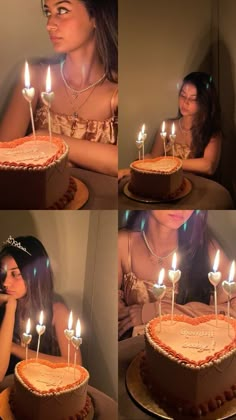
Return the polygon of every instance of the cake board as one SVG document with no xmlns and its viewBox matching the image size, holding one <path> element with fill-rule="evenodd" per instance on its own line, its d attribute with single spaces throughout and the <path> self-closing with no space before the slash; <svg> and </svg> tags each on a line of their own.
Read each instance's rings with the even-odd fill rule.
<svg viewBox="0 0 236 420">
<path fill-rule="evenodd" d="M 13 388 L 9 387 L 0 393 L 0 418 L 2 418 L 2 420 L 17 420 L 17 419 L 13 414 L 10 407 L 9 400 L 10 394 Z M 95 411 L 92 396 L 88 394 L 89 395 L 91 402 L 91 406 L 90 410 L 88 414 L 84 419 L 85 420 L 93 420 L 94 418 L 94 413 Z"/>
<path fill-rule="evenodd" d="M 83 182 L 76 178 L 72 177 L 75 183 L 77 188 L 74 198 L 66 205 L 64 209 L 67 210 L 76 210 L 81 208 L 85 205 L 88 200 L 89 196 L 89 192 L 87 187 Z"/>
<path fill-rule="evenodd" d="M 124 194 L 129 198 L 133 200 L 149 204 L 156 203 L 162 203 L 175 201 L 188 195 L 192 190 L 192 182 L 186 177 L 184 177 L 184 185 L 183 189 L 176 194 L 175 197 L 161 200 L 144 197 L 137 195 L 131 192 L 128 187 L 129 187 L 129 181 L 124 185 L 123 190 Z"/>
<path fill-rule="evenodd" d="M 127 370 L 126 375 L 126 386 L 129 394 L 132 398 L 144 411 L 152 416 L 168 420 L 196 420 L 196 417 L 189 416 L 185 415 L 181 415 L 172 409 L 167 407 L 162 407 L 155 401 L 153 399 L 148 389 L 142 380 L 140 373 L 140 363 L 143 356 L 143 350 L 132 360 Z M 231 418 L 232 416 L 236 414 L 236 399 L 225 402 L 220 408 L 201 417 L 198 417 L 198 419 L 207 420 L 222 420 Z"/>
</svg>

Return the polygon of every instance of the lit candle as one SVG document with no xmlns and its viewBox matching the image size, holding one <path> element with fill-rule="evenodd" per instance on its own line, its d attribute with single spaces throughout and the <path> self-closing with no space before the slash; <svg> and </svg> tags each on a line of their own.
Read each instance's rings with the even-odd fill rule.
<svg viewBox="0 0 236 420">
<path fill-rule="evenodd" d="M 69 369 L 70 359 L 70 342 L 74 334 L 74 330 L 72 328 L 73 322 L 73 318 L 72 311 L 71 311 L 69 316 L 68 323 L 68 329 L 66 329 L 65 328 L 64 333 L 68 341 L 68 367 Z"/>
<path fill-rule="evenodd" d="M 34 97 L 35 93 L 35 89 L 34 88 L 30 86 L 30 75 L 28 63 L 26 60 L 25 65 L 25 75 L 24 73 L 25 81 L 25 87 L 22 91 L 22 93 L 24 97 L 29 104 L 30 114 L 32 128 L 34 140 L 36 137 L 35 132 L 35 128 L 33 114 L 32 105 L 32 101 Z"/>
<path fill-rule="evenodd" d="M 143 140 L 142 149 L 142 159 L 144 159 L 144 144 L 147 137 L 147 133 L 145 131 L 145 124 L 143 124 L 141 130 L 142 142 Z"/>
<path fill-rule="evenodd" d="M 75 348 L 74 361 L 74 376 L 75 374 L 75 370 L 76 362 L 77 352 L 79 348 L 79 347 L 82 343 L 81 332 L 81 326 L 79 318 L 77 321 L 76 328 L 76 334 L 71 339 L 72 343 Z"/>
<path fill-rule="evenodd" d="M 48 123 L 49 135 L 51 141 L 52 136 L 51 123 L 51 119 L 50 112 L 51 104 L 54 98 L 54 92 L 51 91 L 51 75 L 50 66 L 48 66 L 46 81 L 46 92 L 42 92 L 41 95 L 42 100 L 43 102 L 46 106 L 48 110 Z"/>
<path fill-rule="evenodd" d="M 214 287 L 214 302 L 215 308 L 216 326 L 217 324 L 217 312 L 218 314 L 217 305 L 217 292 L 216 288 L 219 283 L 221 280 L 221 272 L 217 271 L 219 266 L 219 262 L 220 252 L 221 251 L 217 250 L 214 261 L 213 268 L 213 272 L 209 272 L 208 274 L 208 278 L 210 282 Z"/>
<path fill-rule="evenodd" d="M 222 286 L 224 291 L 227 295 L 228 296 L 228 300 L 227 307 L 228 317 L 230 317 L 230 300 L 232 296 L 233 293 L 236 293 L 236 282 L 234 281 L 235 269 L 235 261 L 233 261 L 230 269 L 228 282 L 227 280 L 225 280 L 222 282 Z"/>
<path fill-rule="evenodd" d="M 173 255 L 172 262 L 172 270 L 168 270 L 168 275 L 169 279 L 172 283 L 172 303 L 171 318 L 172 323 L 173 321 L 174 303 L 175 284 L 178 282 L 181 276 L 181 272 L 180 270 L 176 270 L 177 258 L 176 251 Z"/>
<path fill-rule="evenodd" d="M 161 132 L 160 134 L 163 141 L 164 149 L 164 154 L 166 157 L 166 140 L 167 132 L 165 130 L 165 121 L 163 121 L 162 125 Z"/>
<path fill-rule="evenodd" d="M 140 131 L 136 140 L 136 145 L 138 149 L 139 155 L 139 160 L 141 159 L 140 152 L 143 145 L 142 132 Z"/>
<path fill-rule="evenodd" d="M 158 281 L 158 283 L 154 284 L 153 287 L 153 293 L 157 300 L 158 298 L 159 300 L 159 310 L 160 326 L 160 330 L 161 328 L 161 299 L 163 298 L 166 291 L 166 287 L 163 283 L 165 272 L 164 268 L 163 267 L 160 271 Z"/>
<path fill-rule="evenodd" d="M 174 144 L 176 136 L 175 131 L 175 126 L 174 121 L 172 124 L 172 128 L 170 136 L 170 138 L 172 146 L 172 155 L 174 158 Z"/>
<path fill-rule="evenodd" d="M 43 335 L 46 329 L 46 327 L 47 326 L 43 325 L 43 311 L 40 312 L 39 320 L 39 324 L 36 325 L 36 330 L 38 334 L 38 341 L 37 346 L 36 361 L 38 358 L 40 343 L 41 335 Z"/>
<path fill-rule="evenodd" d="M 28 359 L 28 346 L 30 343 L 32 339 L 32 335 L 30 333 L 31 324 L 30 326 L 30 320 L 29 318 L 26 324 L 26 331 L 22 336 L 22 340 L 25 345 L 26 353 L 26 362 Z"/>
</svg>

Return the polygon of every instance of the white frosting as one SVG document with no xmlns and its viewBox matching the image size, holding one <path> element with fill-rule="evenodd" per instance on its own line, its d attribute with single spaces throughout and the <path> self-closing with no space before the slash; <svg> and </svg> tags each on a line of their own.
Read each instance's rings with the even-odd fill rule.
<svg viewBox="0 0 236 420">
<path fill-rule="evenodd" d="M 40 140 L 31 140 L 33 141 L 28 141 L 13 148 L 0 148 L 0 162 L 19 163 L 24 164 L 35 164 L 42 165 L 49 159 L 54 156 L 57 152 L 57 146 L 53 142 Z"/>
<path fill-rule="evenodd" d="M 143 161 L 135 162 L 135 167 L 140 170 L 149 171 L 147 170 L 161 172 L 166 172 L 168 173 L 176 169 L 177 164 L 176 159 L 174 159 L 170 157 L 166 157 L 161 159 L 148 161 Z"/>
<path fill-rule="evenodd" d="M 36 362 L 34 363 L 29 363 L 24 366 L 23 370 L 23 374 L 32 385 L 35 390 L 40 391 L 47 391 L 53 388 L 55 389 L 59 387 L 63 387 L 67 385 L 72 385 L 75 381 L 79 380 L 81 376 L 81 372 L 77 368 L 69 367 L 64 367 L 52 368 L 46 365 L 40 364 Z"/>
</svg>

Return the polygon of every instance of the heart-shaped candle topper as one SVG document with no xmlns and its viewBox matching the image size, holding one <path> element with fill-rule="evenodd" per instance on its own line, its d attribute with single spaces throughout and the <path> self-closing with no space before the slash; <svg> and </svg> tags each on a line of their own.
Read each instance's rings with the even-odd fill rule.
<svg viewBox="0 0 236 420">
<path fill-rule="evenodd" d="M 54 98 L 54 92 L 42 92 L 41 94 L 41 98 L 44 104 L 48 107 L 50 107 L 52 102 L 53 102 Z"/>
<path fill-rule="evenodd" d="M 81 337 L 73 336 L 71 339 L 71 341 L 73 345 L 76 349 L 77 351 L 79 347 L 82 343 L 82 339 Z"/>
<path fill-rule="evenodd" d="M 45 332 L 46 326 L 45 325 L 41 325 L 37 324 L 36 326 L 36 330 L 39 336 L 40 336 Z"/>
<path fill-rule="evenodd" d="M 179 280 L 181 275 L 181 271 L 179 270 L 169 270 L 168 272 L 168 276 L 170 280 L 173 283 L 171 284 L 176 284 Z"/>
<path fill-rule="evenodd" d="M 154 295 L 156 299 L 161 299 L 163 298 L 166 291 L 166 286 L 164 284 L 158 285 L 160 284 L 154 284 L 153 288 L 152 290 Z"/>
<path fill-rule="evenodd" d="M 226 280 L 222 282 L 222 286 L 225 293 L 229 296 L 230 296 L 235 293 L 236 293 L 236 282 L 232 281 L 230 281 Z"/>
<path fill-rule="evenodd" d="M 209 282 L 215 287 L 218 285 L 221 280 L 222 274 L 221 276 L 221 272 L 209 272 L 208 275 Z"/>
<path fill-rule="evenodd" d="M 72 329 L 66 329 L 65 328 L 64 333 L 66 337 L 69 341 L 71 340 L 74 334 L 74 330 Z"/>
<path fill-rule="evenodd" d="M 23 333 L 22 338 L 22 342 L 26 345 L 30 344 L 31 340 L 32 340 L 32 336 L 31 334 Z"/>
<path fill-rule="evenodd" d="M 22 91 L 22 93 L 25 99 L 30 103 L 31 103 L 34 97 L 35 93 L 35 89 L 32 87 L 30 88 L 24 88 Z"/>
</svg>

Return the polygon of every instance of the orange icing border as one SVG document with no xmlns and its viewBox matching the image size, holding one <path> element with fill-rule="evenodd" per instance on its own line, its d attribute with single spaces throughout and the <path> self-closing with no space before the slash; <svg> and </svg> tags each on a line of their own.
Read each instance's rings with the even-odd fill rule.
<svg viewBox="0 0 236 420">
<path fill-rule="evenodd" d="M 152 169 L 148 169 L 140 168 L 138 164 L 139 162 L 139 160 L 131 163 L 130 166 L 133 169 L 135 169 L 141 172 L 155 173 L 160 174 L 170 174 L 176 171 L 182 167 L 182 162 L 179 158 L 175 157 L 168 156 L 164 157 L 162 156 L 152 159 L 145 159 L 141 161 L 144 162 L 154 162 L 162 160 L 162 159 L 175 160 L 176 164 L 169 172 L 165 171 L 158 170 Z"/>
<path fill-rule="evenodd" d="M 62 156 L 64 152 L 65 154 L 66 149 L 64 141 L 61 138 L 57 137 L 52 137 L 52 143 L 54 143 L 57 147 L 57 152 L 50 158 L 45 162 L 42 164 L 29 164 L 13 162 L 3 161 L 5 162 L 0 162 L 0 165 L 5 166 L 14 167 L 35 168 L 39 168 L 46 167 Z M 0 142 L 0 148 L 7 148 L 12 149 L 29 141 L 31 141 L 35 139 L 31 136 L 27 137 L 21 138 L 11 141 L 7 142 Z M 50 140 L 49 136 L 36 136 L 36 140 L 39 141 L 50 141 Z"/>
<path fill-rule="evenodd" d="M 76 369 L 80 371 L 81 375 L 81 377 L 75 381 L 70 384 L 64 385 L 66 386 L 61 386 L 56 388 L 52 388 L 45 391 L 41 391 L 34 387 L 32 384 L 23 373 L 23 369 L 27 364 L 32 363 L 37 363 L 48 366 L 49 367 L 53 369 L 62 368 L 64 367 L 67 368 L 68 364 L 63 362 L 59 363 L 53 363 L 46 360 L 40 359 L 39 358 L 36 362 L 36 359 L 29 359 L 28 361 L 24 360 L 20 362 L 16 365 L 16 372 L 19 377 L 28 388 L 33 391 L 37 392 L 37 394 L 41 395 L 45 395 L 55 393 L 60 393 L 64 391 L 69 390 L 77 385 L 78 386 L 84 382 L 85 380 L 89 379 L 89 375 L 88 373 L 82 366 L 76 365 Z M 69 366 L 74 368 L 74 364 L 69 363 Z"/>
<path fill-rule="evenodd" d="M 222 350 L 215 353 L 212 356 L 208 356 L 204 359 L 199 361 L 191 360 L 181 354 L 176 352 L 169 346 L 164 343 L 156 334 L 155 329 L 160 322 L 160 318 L 155 318 L 149 322 L 147 326 L 147 331 L 150 337 L 153 341 L 156 344 L 167 353 L 172 356 L 181 361 L 194 366 L 198 367 L 202 366 L 207 363 L 217 360 L 232 350 L 236 350 L 236 333 L 233 341 L 229 344 L 225 346 Z M 194 318 L 191 318 L 185 315 L 174 315 L 174 320 L 177 321 L 184 322 L 193 326 L 197 325 L 202 324 L 211 320 L 215 319 L 215 315 L 206 315 Z M 218 319 L 222 320 L 231 324 L 236 332 L 236 322 L 235 320 L 219 314 Z M 161 321 L 166 321 L 171 320 L 171 314 L 161 316 Z"/>
</svg>

